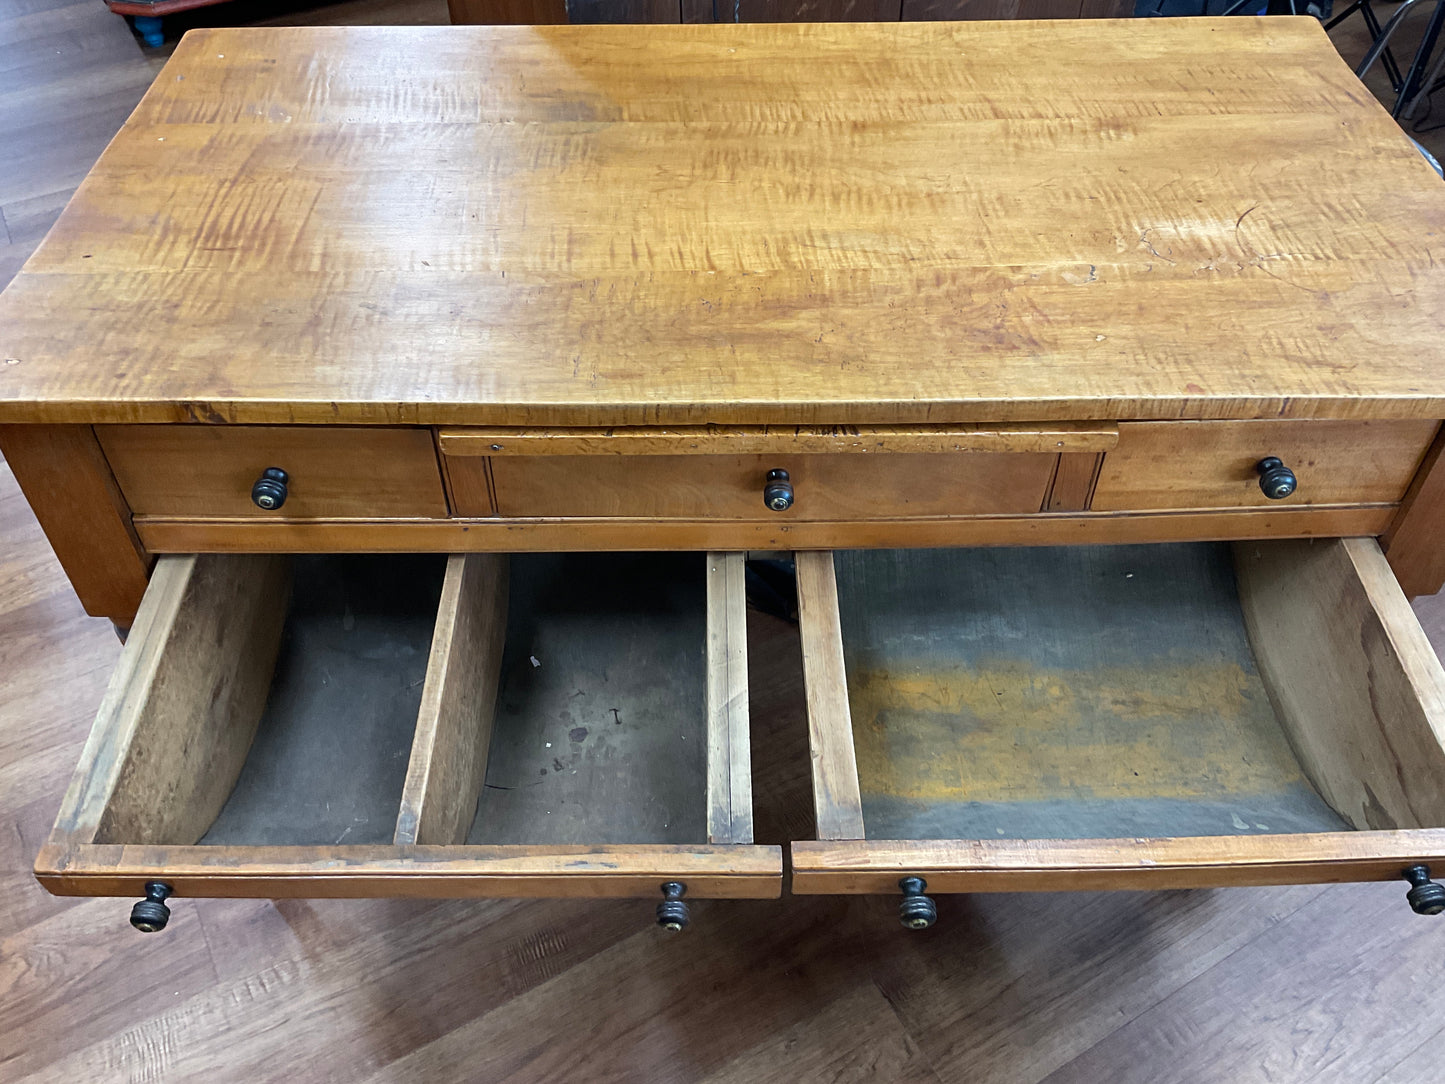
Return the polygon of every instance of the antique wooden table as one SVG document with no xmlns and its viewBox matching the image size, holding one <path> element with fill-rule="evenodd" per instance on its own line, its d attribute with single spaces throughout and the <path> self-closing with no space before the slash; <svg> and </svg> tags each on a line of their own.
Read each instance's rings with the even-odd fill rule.
<svg viewBox="0 0 1445 1084">
<path fill-rule="evenodd" d="M 922 883 L 946 891 L 1251 884 L 1390 878 L 1445 858 L 1445 677 L 1405 599 L 1445 581 L 1445 475 L 1437 433 L 1444 414 L 1445 189 L 1308 18 L 1052 23 L 212 30 L 191 32 L 0 303 L 0 445 L 87 609 L 130 629 L 128 645 L 37 873 L 58 894 L 142 894 L 136 925 L 163 925 L 165 895 L 657 895 L 666 924 L 681 925 L 686 897 L 779 894 L 782 848 L 753 844 L 743 583 L 746 551 L 795 551 L 817 814 L 816 836 L 791 845 L 794 892 L 902 892 L 906 924 L 932 920 Z M 1445 893 L 1414 870 L 1416 909 L 1440 910 Z"/>
</svg>

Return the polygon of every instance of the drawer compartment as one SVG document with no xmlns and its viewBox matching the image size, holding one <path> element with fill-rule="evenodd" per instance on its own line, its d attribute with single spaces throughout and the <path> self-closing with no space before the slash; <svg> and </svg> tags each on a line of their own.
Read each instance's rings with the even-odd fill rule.
<svg viewBox="0 0 1445 1084">
<path fill-rule="evenodd" d="M 136 515 L 176 517 L 242 517 L 280 520 L 321 517 L 401 518 L 408 517 L 446 518 L 448 511 L 431 431 L 419 428 L 291 427 L 195 425 L 96 426 L 96 433 L 130 509 Z M 279 468 L 287 474 L 285 503 L 273 510 L 263 510 L 252 501 L 252 488 L 267 468 Z"/>
<path fill-rule="evenodd" d="M 705 702 L 704 626 L 696 617 L 706 607 L 705 586 L 695 554 L 660 553 L 651 555 L 531 554 L 512 559 L 511 613 L 484 789 L 466 841 L 494 844 L 693 842 L 708 839 L 707 746 L 701 727 L 687 725 Z"/>
<path fill-rule="evenodd" d="M 490 462 L 498 515 L 510 517 L 590 517 L 836 521 L 915 517 L 1039 512 L 1059 456 L 1043 453 L 904 454 L 868 455 L 715 455 L 577 456 L 555 455 L 447 459 L 459 515 L 486 515 L 485 486 L 467 481 Z M 787 470 L 795 499 L 786 511 L 773 511 L 764 504 L 763 491 L 771 470 Z M 464 494 L 477 494 L 470 506 Z"/>
<path fill-rule="evenodd" d="M 475 556 L 186 556 L 161 558 L 51 836 L 36 864 L 41 883 L 57 894 L 140 896 L 145 882 L 163 881 L 179 896 L 658 896 L 667 880 L 685 883 L 688 897 L 774 897 L 781 886 L 781 849 L 752 846 L 742 556 L 735 554 Z"/>
<path fill-rule="evenodd" d="M 1186 887 L 1398 878 L 1406 866 L 1445 859 L 1445 675 L 1373 539 L 1223 544 L 798 554 L 798 579 L 819 840 L 793 844 L 794 888 L 800 892 L 897 892 L 904 876 L 922 876 L 936 892 Z"/>
<path fill-rule="evenodd" d="M 1193 421 L 1120 423 L 1118 447 L 1106 453 L 1093 496 L 1093 512 L 1346 504 L 1393 503 L 1400 501 L 1436 432 L 1435 421 Z M 1261 490 L 1256 465 L 1265 457 L 1277 457 L 1296 474 L 1298 489 L 1283 500 L 1269 500 Z"/>
</svg>

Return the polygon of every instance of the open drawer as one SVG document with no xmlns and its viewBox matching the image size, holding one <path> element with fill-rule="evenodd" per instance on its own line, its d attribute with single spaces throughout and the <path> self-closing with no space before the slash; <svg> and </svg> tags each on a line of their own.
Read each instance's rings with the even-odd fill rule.
<svg viewBox="0 0 1445 1084">
<path fill-rule="evenodd" d="M 692 897 L 777 897 L 781 888 L 781 849 L 753 845 L 742 555 L 680 553 L 429 556 L 185 556 L 160 559 L 50 839 L 36 862 L 40 882 L 56 894 L 302 897 L 659 896 L 674 881 Z"/>
<path fill-rule="evenodd" d="M 1401 878 L 1409 868 L 1445 860 L 1445 675 L 1374 539 L 1039 549 L 872 551 L 797 554 L 798 582 L 819 839 L 793 844 L 793 890 L 802 893 L 904 892 L 904 924 L 927 925 L 933 909 L 914 877 L 938 892 L 1205 887 Z M 1410 903 L 1428 914 L 1445 906 L 1445 890 L 1426 884 L 1412 891 Z"/>
</svg>

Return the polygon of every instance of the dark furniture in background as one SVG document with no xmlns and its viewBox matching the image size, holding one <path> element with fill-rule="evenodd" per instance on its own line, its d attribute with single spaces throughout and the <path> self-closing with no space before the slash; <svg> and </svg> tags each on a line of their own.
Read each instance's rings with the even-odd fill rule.
<svg viewBox="0 0 1445 1084">
<path fill-rule="evenodd" d="M 1135 5 L 1129 0 L 570 0 L 448 0 L 453 24 L 659 23 L 992 20 L 1076 18 L 1120 18 L 1132 16 Z"/>
</svg>

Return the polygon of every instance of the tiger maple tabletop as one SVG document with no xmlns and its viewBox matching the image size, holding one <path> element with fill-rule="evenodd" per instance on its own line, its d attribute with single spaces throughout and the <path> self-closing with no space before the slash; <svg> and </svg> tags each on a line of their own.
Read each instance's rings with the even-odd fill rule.
<svg viewBox="0 0 1445 1084">
<path fill-rule="evenodd" d="M 1431 256 L 1445 227 L 1445 192 L 1404 136 L 1356 80 L 1311 18 L 1111 22 L 603 27 L 294 28 L 192 31 L 0 304 L 0 421 L 483 424 L 875 423 L 1062 419 L 1445 416 L 1445 271 Z"/>
<path fill-rule="evenodd" d="M 776 896 L 782 854 L 753 840 L 743 551 L 799 551 L 795 563 L 817 833 L 792 845 L 796 892 L 902 891 L 905 925 L 933 921 L 925 892 L 1410 878 L 1416 910 L 1445 909 L 1428 865 L 1445 861 L 1445 677 L 1405 599 L 1444 582 L 1445 262 L 1445 186 L 1335 53 L 1317 20 L 1236 18 L 1032 23 L 260 29 L 192 31 L 0 302 L 0 446 L 87 609 L 131 630 L 127 647 L 37 872 L 53 892 L 142 895 L 133 923 L 164 926 L 168 895 L 658 895 L 663 925 L 687 924 L 686 896 Z"/>
</svg>

